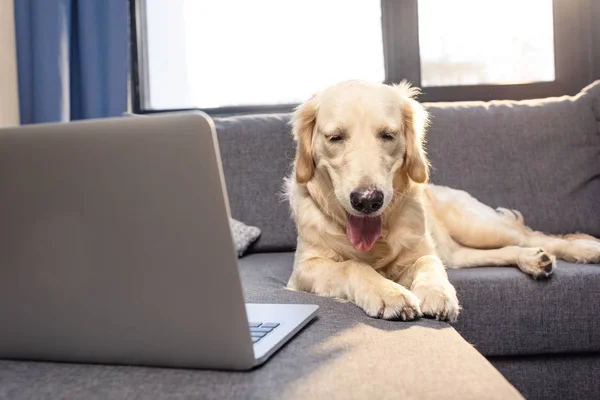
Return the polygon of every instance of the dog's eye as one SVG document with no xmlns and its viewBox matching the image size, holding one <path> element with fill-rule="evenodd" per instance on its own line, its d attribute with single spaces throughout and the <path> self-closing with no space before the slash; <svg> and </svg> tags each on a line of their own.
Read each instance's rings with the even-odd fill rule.
<svg viewBox="0 0 600 400">
<path fill-rule="evenodd" d="M 331 142 L 339 142 L 343 140 L 343 137 L 340 135 L 333 135 L 326 138 Z"/>
<path fill-rule="evenodd" d="M 380 138 L 385 141 L 390 141 L 394 140 L 395 136 L 393 134 L 386 132 L 381 132 L 379 135 Z"/>
</svg>

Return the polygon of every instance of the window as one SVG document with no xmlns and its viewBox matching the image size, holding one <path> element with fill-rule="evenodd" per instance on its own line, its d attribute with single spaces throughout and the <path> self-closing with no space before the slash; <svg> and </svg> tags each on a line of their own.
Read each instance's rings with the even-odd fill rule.
<svg viewBox="0 0 600 400">
<path fill-rule="evenodd" d="M 166 110 L 200 108 L 212 113 L 232 113 L 266 111 L 287 111 L 316 91 L 338 81 L 354 78 L 397 83 L 404 78 L 423 89 L 421 101 L 442 101 L 534 98 L 575 93 L 592 80 L 600 78 L 599 58 L 594 48 L 600 45 L 596 20 L 600 20 L 600 7 L 595 0 L 315 0 L 292 1 L 270 0 L 130 0 L 132 13 L 133 103 L 135 112 L 150 112 Z"/>
<path fill-rule="evenodd" d="M 421 85 L 425 87 L 489 84 L 513 84 L 554 81 L 554 45 L 552 0 L 506 0 L 500 1 L 462 0 L 418 0 L 418 16 L 421 74 Z"/>
<path fill-rule="evenodd" d="M 301 102 L 316 91 L 340 80 L 355 78 L 379 81 L 385 80 L 380 3 L 374 0 L 305 0 L 301 1 L 261 0 L 244 1 L 232 0 L 145 0 L 146 20 L 148 79 L 147 107 L 154 109 L 193 108 L 211 108 L 271 104 L 289 104 Z"/>
</svg>

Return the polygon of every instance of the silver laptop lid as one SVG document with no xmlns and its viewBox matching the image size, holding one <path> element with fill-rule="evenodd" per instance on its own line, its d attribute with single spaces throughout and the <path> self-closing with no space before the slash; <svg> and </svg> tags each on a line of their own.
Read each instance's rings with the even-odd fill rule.
<svg viewBox="0 0 600 400">
<path fill-rule="evenodd" d="M 255 363 L 228 219 L 229 212 L 215 131 L 211 120 L 201 113 L 141 118 L 124 118 L 29 126 L 0 130 L 0 327 L 0 358 L 9 358 L 158 365 L 184 367 L 220 367 L 246 368 Z"/>
</svg>

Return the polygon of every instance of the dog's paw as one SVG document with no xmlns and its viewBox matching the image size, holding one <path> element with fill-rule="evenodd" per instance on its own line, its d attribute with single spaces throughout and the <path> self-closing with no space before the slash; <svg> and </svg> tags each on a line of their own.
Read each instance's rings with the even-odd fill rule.
<svg viewBox="0 0 600 400">
<path fill-rule="evenodd" d="M 549 254 L 540 248 L 523 248 L 517 259 L 517 265 L 522 271 L 530 275 L 535 279 L 549 277 L 553 272 L 556 267 L 556 256 Z"/>
<path fill-rule="evenodd" d="M 569 242 L 565 250 L 561 256 L 566 261 L 576 263 L 588 263 L 593 264 L 600 263 L 600 242 L 582 239 L 577 239 Z"/>
<path fill-rule="evenodd" d="M 461 309 L 458 301 L 455 288 L 448 282 L 430 282 L 418 283 L 412 287 L 412 291 L 420 300 L 421 311 L 427 316 L 433 317 L 438 320 L 456 322 Z"/>
<path fill-rule="evenodd" d="M 387 286 L 374 291 L 369 291 L 362 294 L 356 299 L 356 303 L 371 317 L 393 320 L 401 320 L 406 321 L 415 319 L 422 315 L 419 305 L 419 299 L 407 289 L 396 283 L 391 281 L 384 286 Z"/>
</svg>

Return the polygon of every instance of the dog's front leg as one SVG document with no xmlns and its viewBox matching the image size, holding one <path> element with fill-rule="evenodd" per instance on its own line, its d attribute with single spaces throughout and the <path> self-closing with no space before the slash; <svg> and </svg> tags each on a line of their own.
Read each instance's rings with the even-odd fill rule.
<svg viewBox="0 0 600 400">
<path fill-rule="evenodd" d="M 420 306 L 424 315 L 428 315 L 434 317 L 439 320 L 447 320 L 453 322 L 457 321 L 460 309 L 455 289 L 449 281 L 446 271 L 442 262 L 438 256 L 434 255 L 429 255 L 418 258 L 411 268 L 411 273 L 412 281 L 410 284 L 411 291 L 420 299 Z"/>
<path fill-rule="evenodd" d="M 406 288 L 382 276 L 369 265 L 354 260 L 339 262 L 324 258 L 310 258 L 310 259 L 297 262 L 287 286 L 291 289 L 311 292 L 324 296 L 342 298 L 350 301 L 361 307 L 370 317 L 390 319 L 412 320 L 422 315 L 419 306 L 419 299 Z"/>
</svg>

